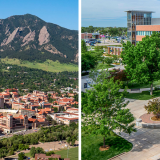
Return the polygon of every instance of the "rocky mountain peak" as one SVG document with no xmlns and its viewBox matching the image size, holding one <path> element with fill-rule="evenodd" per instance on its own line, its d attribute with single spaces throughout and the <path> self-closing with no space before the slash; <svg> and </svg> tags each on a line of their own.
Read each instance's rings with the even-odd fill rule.
<svg viewBox="0 0 160 160">
<path fill-rule="evenodd" d="M 75 31 L 64 28 L 57 25 L 56 24 L 48 23 L 42 20 L 38 17 L 30 14 L 27 14 L 23 15 L 18 15 L 12 16 L 8 18 L 0 20 L 0 56 L 2 57 L 7 56 L 9 57 L 20 58 L 19 54 L 23 55 L 25 53 L 26 60 L 27 59 L 31 59 L 34 57 L 40 59 L 50 58 L 50 59 L 54 60 L 58 60 L 61 62 L 70 62 L 77 61 L 78 43 L 78 31 Z M 33 55 L 36 54 L 36 56 Z M 30 56 L 32 55 L 33 57 Z"/>
</svg>

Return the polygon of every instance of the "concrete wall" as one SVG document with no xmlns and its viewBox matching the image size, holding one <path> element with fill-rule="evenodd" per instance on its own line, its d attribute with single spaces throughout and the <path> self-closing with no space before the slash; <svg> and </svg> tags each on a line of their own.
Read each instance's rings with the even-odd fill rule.
<svg viewBox="0 0 160 160">
<path fill-rule="evenodd" d="M 160 18 L 151 18 L 151 25 L 160 25 Z"/>
<path fill-rule="evenodd" d="M 0 109 L 0 113 L 1 112 L 13 113 L 17 113 L 19 111 L 17 110 L 4 109 Z"/>
</svg>

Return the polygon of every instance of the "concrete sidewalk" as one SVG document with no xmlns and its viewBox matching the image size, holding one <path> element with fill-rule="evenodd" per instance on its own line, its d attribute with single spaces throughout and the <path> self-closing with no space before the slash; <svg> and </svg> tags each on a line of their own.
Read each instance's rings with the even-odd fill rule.
<svg viewBox="0 0 160 160">
<path fill-rule="evenodd" d="M 120 136 L 127 140 L 133 144 L 133 147 L 131 151 L 117 157 L 112 160 L 134 160 L 132 159 L 141 160 L 160 160 L 160 129 L 148 129 L 137 127 L 137 132 L 130 134 L 132 135 L 125 134 L 127 133 L 122 133 Z M 136 119 L 140 117 L 142 114 L 146 113 L 145 108 L 144 110 L 144 105 L 147 104 L 148 101 L 144 100 L 138 100 L 126 99 L 126 101 L 130 101 L 130 102 L 127 107 L 128 108 L 130 109 Z M 117 131 L 116 133 L 118 133 Z"/>
</svg>

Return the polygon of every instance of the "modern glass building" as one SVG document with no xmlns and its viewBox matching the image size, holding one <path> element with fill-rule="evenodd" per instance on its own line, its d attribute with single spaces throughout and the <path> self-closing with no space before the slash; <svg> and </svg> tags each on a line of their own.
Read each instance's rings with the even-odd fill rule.
<svg viewBox="0 0 160 160">
<path fill-rule="evenodd" d="M 152 13 L 154 12 L 150 11 L 145 11 L 131 10 L 129 10 L 124 12 L 127 12 L 127 36 L 129 40 L 130 40 L 132 44 L 136 45 L 137 40 L 136 39 L 137 31 L 136 33 L 137 29 L 136 31 L 136 26 L 141 25 L 151 25 Z M 152 33 L 147 32 L 146 34 L 148 34 L 148 35 Z M 144 34 L 142 33 L 137 33 L 140 34 Z"/>
</svg>

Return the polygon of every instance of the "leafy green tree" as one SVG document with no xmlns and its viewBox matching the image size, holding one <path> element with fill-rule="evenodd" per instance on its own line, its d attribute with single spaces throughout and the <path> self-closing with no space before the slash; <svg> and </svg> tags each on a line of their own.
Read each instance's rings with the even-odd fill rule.
<svg viewBox="0 0 160 160">
<path fill-rule="evenodd" d="M 18 160 L 24 160 L 25 156 L 24 152 L 22 152 L 18 154 Z"/>
<path fill-rule="evenodd" d="M 148 105 L 145 105 L 145 108 L 148 112 L 148 114 L 152 113 L 157 117 L 155 118 L 159 118 L 160 116 L 160 99 L 158 98 L 154 99 L 153 99 L 148 102 Z"/>
<path fill-rule="evenodd" d="M 88 28 L 90 33 L 93 33 L 94 31 L 94 27 L 93 26 L 89 26 Z"/>
<path fill-rule="evenodd" d="M 49 114 L 48 116 L 47 114 L 46 119 L 49 123 L 52 123 L 52 119 L 53 120 L 51 116 Z"/>
<path fill-rule="evenodd" d="M 36 148 L 35 147 L 31 147 L 30 152 L 30 154 L 33 158 L 35 156 L 36 152 Z"/>
<path fill-rule="evenodd" d="M 71 137 L 67 137 L 67 142 L 70 146 L 70 144 L 72 140 L 72 138 Z"/>
<path fill-rule="evenodd" d="M 78 94 L 74 94 L 74 97 L 75 101 L 78 101 Z"/>
<path fill-rule="evenodd" d="M 44 148 L 38 147 L 36 149 L 36 153 L 45 153 L 43 149 Z"/>
<path fill-rule="evenodd" d="M 106 57 L 104 60 L 106 64 L 111 65 L 113 63 L 114 59 L 109 57 Z"/>
<path fill-rule="evenodd" d="M 56 107 L 54 107 L 54 112 L 57 113 L 58 112 L 58 108 Z"/>
<path fill-rule="evenodd" d="M 118 35 L 118 29 L 116 28 L 110 28 L 108 31 L 109 35 L 114 36 Z"/>
<path fill-rule="evenodd" d="M 106 35 L 107 33 L 107 31 L 105 30 L 101 30 L 100 33 L 102 35 Z"/>
<path fill-rule="evenodd" d="M 117 55 L 112 55 L 114 61 L 120 60 L 119 59 Z"/>
<path fill-rule="evenodd" d="M 116 81 L 115 84 L 113 78 L 109 79 L 105 72 L 101 72 L 103 73 L 99 73 L 99 75 L 96 81 L 95 80 L 96 84 L 93 85 L 93 89 L 89 90 L 88 89 L 84 96 L 83 94 L 82 101 L 82 130 L 87 133 L 92 134 L 99 134 L 104 136 L 104 141 L 103 145 L 105 148 L 105 137 L 110 135 L 115 129 L 118 129 L 120 133 L 121 132 L 125 132 L 130 134 L 131 132 L 136 131 L 134 123 L 131 123 L 135 120 L 131 112 L 130 114 L 130 110 L 125 108 L 127 104 L 126 102 L 125 104 L 124 96 L 125 92 L 121 93 L 119 91 L 123 83 Z"/>
<path fill-rule="evenodd" d="M 81 40 L 81 52 L 83 53 L 87 52 L 87 48 L 86 44 L 84 40 Z"/>
<path fill-rule="evenodd" d="M 48 96 L 48 100 L 51 96 L 51 95 L 49 92 Z"/>
<path fill-rule="evenodd" d="M 154 94 L 153 93 L 153 82 L 160 79 L 160 37 L 160 33 L 153 32 L 153 33 L 150 37 L 148 36 L 144 37 L 141 41 L 136 44 L 136 46 L 132 45 L 128 40 L 127 44 L 123 44 L 124 48 L 124 50 L 122 53 L 123 64 L 126 64 L 125 67 L 128 77 L 128 78 L 132 79 L 132 82 L 145 83 L 149 83 L 150 85 L 150 95 Z"/>
<path fill-rule="evenodd" d="M 19 150 L 25 150 L 29 148 L 29 145 L 21 144 L 19 144 Z"/>
<path fill-rule="evenodd" d="M 48 151 L 50 152 L 46 152 L 46 156 L 51 156 L 51 154 L 55 154 L 54 151 Z"/>
<path fill-rule="evenodd" d="M 84 52 L 86 53 L 82 53 L 82 64 L 81 62 L 82 67 L 82 71 L 87 71 L 87 70 L 95 68 L 95 66 L 99 63 L 97 61 L 97 57 L 90 52 Z"/>
</svg>

